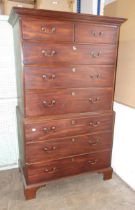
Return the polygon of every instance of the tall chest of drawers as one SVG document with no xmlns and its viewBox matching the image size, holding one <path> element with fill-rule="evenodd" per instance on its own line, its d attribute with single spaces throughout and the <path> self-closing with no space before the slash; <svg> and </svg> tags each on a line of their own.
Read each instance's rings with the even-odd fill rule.
<svg viewBox="0 0 135 210">
<path fill-rule="evenodd" d="M 37 189 L 52 180 L 86 172 L 99 172 L 103 173 L 104 180 L 110 179 L 112 175 L 111 158 L 113 139 L 114 118 L 113 105 L 113 100 L 115 80 L 115 74 L 117 58 L 119 30 L 120 26 L 126 19 L 120 18 L 115 18 L 101 17 L 89 15 L 29 9 L 17 8 L 13 8 L 9 20 L 13 27 L 15 44 L 16 71 L 18 99 L 17 113 L 19 148 L 20 157 L 19 160 L 20 169 L 23 176 L 24 186 L 24 192 L 27 200 L 35 197 Z"/>
</svg>

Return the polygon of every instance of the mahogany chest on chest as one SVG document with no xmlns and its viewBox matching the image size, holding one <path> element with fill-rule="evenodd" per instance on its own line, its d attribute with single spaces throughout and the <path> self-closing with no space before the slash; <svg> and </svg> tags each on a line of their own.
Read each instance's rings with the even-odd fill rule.
<svg viewBox="0 0 135 210">
<path fill-rule="evenodd" d="M 86 172 L 99 172 L 103 173 L 104 180 L 111 178 L 112 174 L 111 161 L 114 122 L 113 101 L 118 45 L 119 30 L 120 26 L 125 20 L 121 18 L 98 17 L 98 16 L 41 10 L 17 8 L 13 8 L 9 21 L 13 26 L 15 45 L 16 73 L 17 82 L 18 102 L 17 110 L 18 128 L 19 150 L 20 155 L 19 162 L 20 168 L 24 178 L 24 192 L 27 199 L 36 197 L 36 190 L 50 181 L 56 179 Z"/>
</svg>

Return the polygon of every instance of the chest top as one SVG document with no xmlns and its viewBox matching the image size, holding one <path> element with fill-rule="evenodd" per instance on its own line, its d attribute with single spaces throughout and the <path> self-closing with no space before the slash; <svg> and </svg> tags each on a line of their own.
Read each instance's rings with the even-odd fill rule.
<svg viewBox="0 0 135 210">
<path fill-rule="evenodd" d="M 9 19 L 9 23 L 13 26 L 18 18 L 21 19 L 26 19 L 27 21 L 32 18 L 33 19 L 37 20 L 35 23 L 35 27 L 38 27 L 39 22 L 38 20 L 41 20 L 41 25 L 44 18 L 45 18 L 62 21 L 78 22 L 87 23 L 97 23 L 101 25 L 113 25 L 118 26 L 122 24 L 126 19 L 124 18 L 109 17 L 103 16 L 99 16 L 86 14 L 74 13 L 65 12 L 55 11 L 36 9 L 21 8 L 17 7 L 13 7 Z M 63 26 L 65 30 L 73 28 L 72 27 L 72 25 L 67 23 L 68 22 L 62 22 L 60 23 L 56 21 L 56 25 L 59 26 L 59 24 Z M 81 25 L 81 30 L 83 30 L 83 27 L 87 27 L 87 25 Z M 56 31 L 54 27 L 52 31 Z M 26 26 L 27 28 L 27 24 L 25 22 Z M 44 31 L 44 28 L 41 29 Z M 52 23 L 50 22 L 49 22 L 50 24 Z M 77 26 L 78 28 L 78 25 Z"/>
</svg>

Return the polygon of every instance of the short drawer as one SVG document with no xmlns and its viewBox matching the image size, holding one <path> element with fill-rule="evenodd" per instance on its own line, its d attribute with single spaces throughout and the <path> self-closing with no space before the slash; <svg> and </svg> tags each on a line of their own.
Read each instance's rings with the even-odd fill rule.
<svg viewBox="0 0 135 210">
<path fill-rule="evenodd" d="M 107 151 L 101 152 L 88 154 L 77 156 L 72 156 L 72 157 L 54 161 L 46 163 L 40 163 L 29 165 L 27 165 L 28 183 L 30 184 L 34 183 L 47 181 L 59 178 L 77 174 L 85 172 L 103 169 L 109 167 L 111 163 L 111 151 L 109 150 Z"/>
<path fill-rule="evenodd" d="M 112 108 L 112 97 L 113 91 L 112 89 L 98 88 L 84 88 L 80 89 L 67 89 L 49 90 L 45 92 L 47 93 L 41 92 L 31 91 L 25 92 L 25 113 L 27 117 L 31 116 L 54 115 L 72 113 L 78 113 L 89 112 L 107 110 L 111 110 Z"/>
<path fill-rule="evenodd" d="M 112 43 L 117 43 L 118 39 L 118 33 L 119 31 L 118 27 L 114 26 L 108 26 L 88 24 L 83 23 L 79 23 L 75 25 L 75 41 L 79 43 Z"/>
<path fill-rule="evenodd" d="M 109 131 L 110 132 L 101 133 L 91 134 L 62 138 L 47 140 L 45 141 L 33 142 L 26 144 L 26 162 L 28 163 L 41 162 L 45 162 L 54 160 L 70 156 L 81 154 L 88 153 L 100 150 L 111 149 L 112 145 L 112 138 L 113 134 Z"/>
<path fill-rule="evenodd" d="M 67 136 L 72 136 L 84 134 L 91 134 L 92 132 L 96 132 L 109 130 L 111 131 L 113 130 L 114 118 L 114 113 L 110 112 L 112 113 L 101 114 L 97 114 L 93 115 L 92 114 L 82 115 L 81 114 L 77 117 L 72 117 L 61 119 L 57 118 L 57 119 L 52 118 L 48 118 L 48 120 L 40 119 L 39 120 L 39 121 L 36 119 L 31 122 L 30 121 L 24 124 L 25 133 L 25 137 L 26 141 L 30 142 L 31 141 L 42 141 L 50 139 L 59 138 L 61 138 Z"/>
<path fill-rule="evenodd" d="M 34 89 L 35 90 L 41 89 L 60 88 L 76 88 L 95 87 L 113 87 L 114 81 L 114 76 L 115 66 L 105 66 L 77 65 L 72 65 L 74 66 L 66 65 L 67 66 L 60 65 L 50 66 L 52 65 L 48 66 L 39 66 L 33 67 L 25 66 L 24 68 L 25 80 L 24 78 L 25 85 L 25 89 L 30 90 Z"/>
<path fill-rule="evenodd" d="M 43 44 L 39 43 L 23 42 L 23 60 L 24 64 L 53 64 L 60 63 L 73 64 L 71 65 L 78 64 L 112 64 L 114 65 L 116 63 L 117 47 L 116 45 L 95 45 L 89 44 L 85 45 L 79 44 L 74 45 L 68 44 Z"/>
<path fill-rule="evenodd" d="M 54 42 L 58 41 L 60 42 L 63 41 L 72 42 L 74 38 L 74 26 L 72 23 L 68 22 L 52 20 L 22 20 L 22 33 L 23 39 L 39 40 L 52 41 L 50 42 L 56 41 Z"/>
</svg>

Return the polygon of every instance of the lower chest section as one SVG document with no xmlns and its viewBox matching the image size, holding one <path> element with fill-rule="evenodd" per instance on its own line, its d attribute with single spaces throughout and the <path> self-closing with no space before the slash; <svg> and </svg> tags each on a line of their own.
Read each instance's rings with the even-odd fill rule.
<svg viewBox="0 0 135 210">
<path fill-rule="evenodd" d="M 109 167 L 111 163 L 111 155 L 113 136 L 113 131 L 114 113 L 110 112 L 105 114 L 90 114 L 82 115 L 74 117 L 71 114 L 71 117 L 64 119 L 51 119 L 33 122 L 28 122 L 24 125 L 25 133 L 25 154 L 26 164 L 27 182 L 30 184 L 38 182 L 42 182 L 51 180 L 84 172 L 98 170 Z"/>
</svg>

